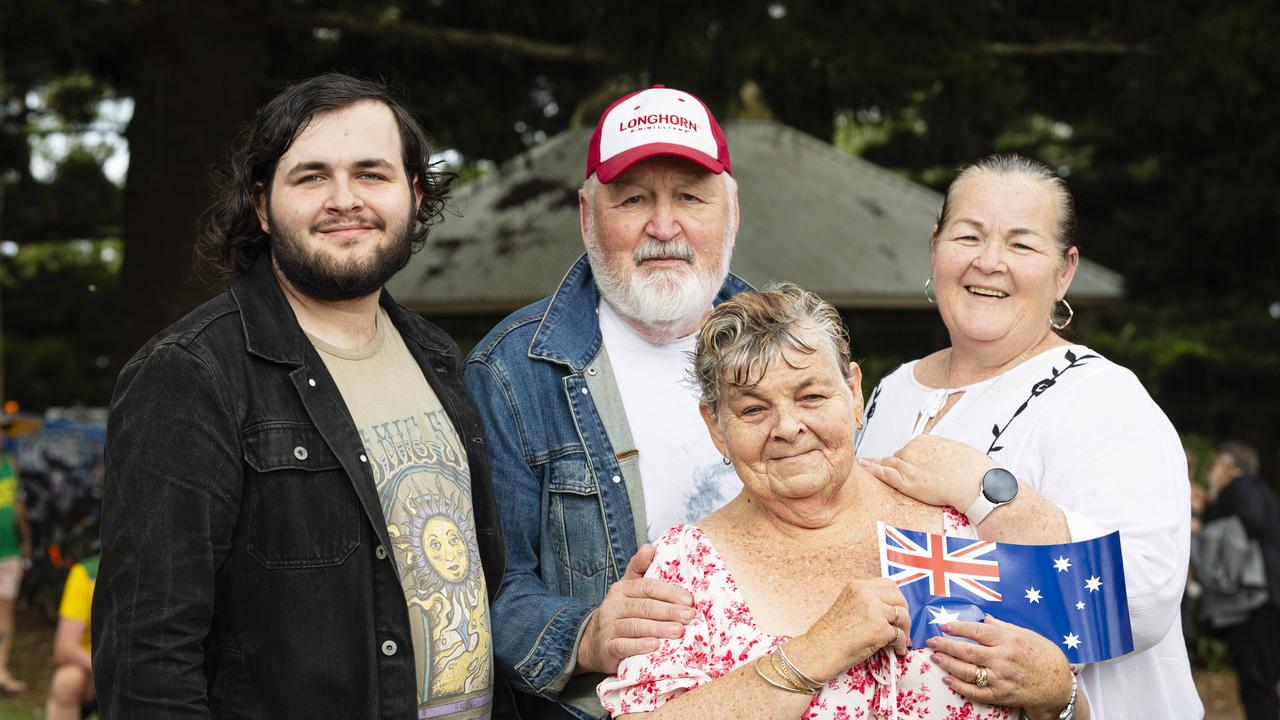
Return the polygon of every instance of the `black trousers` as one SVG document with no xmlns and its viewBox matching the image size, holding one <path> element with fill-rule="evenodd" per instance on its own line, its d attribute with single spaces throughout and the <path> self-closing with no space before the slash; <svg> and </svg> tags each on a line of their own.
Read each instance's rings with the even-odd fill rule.
<svg viewBox="0 0 1280 720">
<path fill-rule="evenodd" d="M 1269 604 L 1254 611 L 1244 623 L 1227 629 L 1223 635 L 1239 680 L 1241 697 L 1247 720 L 1277 720 L 1280 716 L 1280 698 L 1277 694 L 1276 684 L 1280 679 L 1280 610 Z"/>
</svg>

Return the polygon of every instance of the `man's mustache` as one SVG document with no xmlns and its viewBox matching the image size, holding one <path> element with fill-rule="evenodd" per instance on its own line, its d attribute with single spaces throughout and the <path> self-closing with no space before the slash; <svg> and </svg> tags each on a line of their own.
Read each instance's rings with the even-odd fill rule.
<svg viewBox="0 0 1280 720">
<path fill-rule="evenodd" d="M 636 249 L 633 255 L 633 261 L 638 265 L 648 260 L 661 259 L 679 259 L 691 264 L 695 264 L 695 256 L 691 248 L 685 243 L 681 241 L 665 241 L 647 240 Z"/>
</svg>

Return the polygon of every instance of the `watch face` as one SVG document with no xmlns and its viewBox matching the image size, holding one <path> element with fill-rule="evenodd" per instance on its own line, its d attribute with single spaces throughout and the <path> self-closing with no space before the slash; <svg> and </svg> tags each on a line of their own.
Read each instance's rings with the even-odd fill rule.
<svg viewBox="0 0 1280 720">
<path fill-rule="evenodd" d="M 982 493 L 990 502 L 998 504 L 1008 503 L 1017 496 L 1018 484 L 1016 479 L 1011 472 L 1003 468 L 993 468 L 984 475 L 982 482 Z"/>
</svg>

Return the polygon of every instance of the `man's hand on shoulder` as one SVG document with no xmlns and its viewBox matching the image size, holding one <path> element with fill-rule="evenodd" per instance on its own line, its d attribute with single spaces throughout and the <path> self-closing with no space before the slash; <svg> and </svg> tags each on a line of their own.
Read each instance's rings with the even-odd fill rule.
<svg viewBox="0 0 1280 720">
<path fill-rule="evenodd" d="M 630 560 L 622 578 L 611 586 L 604 599 L 588 622 L 579 646 L 575 674 L 590 672 L 613 673 L 622 659 L 632 655 L 650 652 L 658 648 L 661 639 L 682 637 L 685 625 L 694 618 L 693 597 L 689 592 L 663 581 L 643 577 L 656 554 L 653 546 L 645 543 Z"/>
</svg>

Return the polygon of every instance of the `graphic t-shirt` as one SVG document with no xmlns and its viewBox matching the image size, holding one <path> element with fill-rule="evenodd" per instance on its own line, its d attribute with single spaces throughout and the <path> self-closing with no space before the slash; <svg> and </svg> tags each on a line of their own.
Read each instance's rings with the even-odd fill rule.
<svg viewBox="0 0 1280 720">
<path fill-rule="evenodd" d="M 419 718 L 446 718 L 461 720 L 490 717 L 493 689 L 492 643 L 485 581 L 479 558 L 471 498 L 469 466 L 458 435 L 441 404 L 386 313 L 379 308 L 376 336 L 368 344 L 352 349 L 338 348 L 310 337 L 337 384 L 362 439 L 382 505 L 392 545 L 389 549 L 399 572 L 409 613 L 418 688 Z"/>
<path fill-rule="evenodd" d="M 99 561 L 99 556 L 94 556 L 74 565 L 65 584 L 59 610 L 59 616 L 83 622 L 85 627 L 80 645 L 87 652 L 91 652 L 90 614 Z"/>
<path fill-rule="evenodd" d="M 18 497 L 18 480 L 16 470 L 10 456 L 6 453 L 0 452 L 0 559 L 16 556 L 20 554 L 21 548 L 16 532 L 16 505 Z"/>
<path fill-rule="evenodd" d="M 599 306 L 600 327 L 637 450 L 644 495 L 648 540 L 655 543 L 669 527 L 683 523 L 693 523 L 724 505 L 741 491 L 741 483 L 732 467 L 724 464 L 700 415 L 698 393 L 688 375 L 697 334 L 664 345 L 652 344 L 637 333 L 602 299 Z"/>
</svg>

